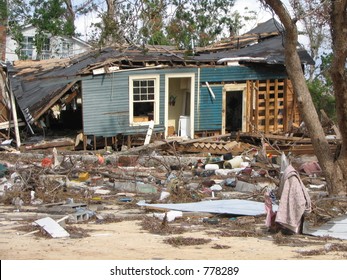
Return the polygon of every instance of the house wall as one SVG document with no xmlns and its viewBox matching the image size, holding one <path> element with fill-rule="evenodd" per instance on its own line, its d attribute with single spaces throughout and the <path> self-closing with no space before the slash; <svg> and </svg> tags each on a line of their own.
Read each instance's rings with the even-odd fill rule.
<svg viewBox="0 0 347 280">
<path fill-rule="evenodd" d="M 245 84 L 247 87 L 247 120 L 250 121 L 259 120 L 254 115 L 257 111 L 253 107 L 255 103 L 251 99 L 251 88 L 247 86 L 250 81 L 266 81 L 280 79 L 286 80 L 287 76 L 284 66 L 270 65 L 260 66 L 219 66 L 215 67 L 201 68 L 200 79 L 200 95 L 198 98 L 195 119 L 195 131 L 222 131 L 223 113 L 223 89 L 226 84 Z M 285 106 L 290 106 L 293 102 L 293 92 L 289 92 L 290 99 Z M 208 82 L 215 96 L 215 99 L 213 99 L 205 83 Z M 247 126 L 247 131 L 252 130 L 251 126 Z M 260 130 L 265 130 L 264 126 L 259 126 Z M 270 128 L 273 132 L 274 125 Z M 281 128 L 286 128 L 286 126 L 282 126 Z M 269 126 L 268 125 L 266 128 L 267 131 Z"/>
<path fill-rule="evenodd" d="M 51 49 L 52 47 L 51 54 L 51 58 L 62 58 L 71 57 L 80 54 L 84 52 L 90 48 L 84 44 L 80 41 L 73 38 L 52 37 L 51 40 Z M 63 43 L 67 43 L 71 45 L 71 48 L 68 53 L 63 51 Z"/>
<path fill-rule="evenodd" d="M 95 76 L 91 76 L 82 80 L 83 127 L 84 135 L 91 135 L 109 137 L 115 136 L 118 134 L 135 134 L 144 133 L 148 130 L 148 125 L 140 126 L 131 126 L 129 123 L 129 76 L 140 75 L 159 75 L 160 79 L 159 106 L 159 123 L 154 126 L 154 131 L 165 131 L 165 106 L 169 106 L 165 96 L 165 75 L 170 74 L 175 74 L 194 73 L 197 78 L 198 68 L 173 68 L 171 69 L 142 70 L 132 71 L 116 72 L 104 75 Z M 195 89 L 197 89 L 197 79 L 195 79 Z"/>
<path fill-rule="evenodd" d="M 50 41 L 51 49 L 50 53 L 52 58 L 63 58 L 68 56 L 61 52 L 62 46 L 62 41 L 72 44 L 72 50 L 70 56 L 76 55 L 84 52 L 89 49 L 89 46 L 78 39 L 73 38 L 51 37 L 51 43 Z M 15 52 L 18 45 L 11 37 L 10 35 L 7 35 L 6 40 L 6 50 L 5 61 L 13 62 L 18 60 L 18 56 Z M 35 29 L 33 26 L 29 26 L 23 29 L 23 37 L 35 37 Z M 32 59 L 35 60 L 37 56 L 36 50 L 34 48 Z"/>
<path fill-rule="evenodd" d="M 288 128 L 287 122 L 298 122 L 298 116 L 294 103 L 293 92 L 287 79 L 284 67 L 272 66 L 257 67 L 235 66 L 220 66 L 221 67 L 198 68 L 178 68 L 116 72 L 97 76 L 91 76 L 82 80 L 83 127 L 85 135 L 91 135 L 109 137 L 121 134 L 138 134 L 147 132 L 148 125 L 133 126 L 129 125 L 129 76 L 138 75 L 159 75 L 160 79 L 159 116 L 159 122 L 154 126 L 154 131 L 165 131 L 165 107 L 169 107 L 165 87 L 165 76 L 171 74 L 195 73 L 195 78 L 194 128 L 195 132 L 212 131 L 222 131 L 223 121 L 223 91 L 228 84 L 243 84 L 247 89 L 246 99 L 247 121 L 251 121 L 253 125 L 246 124 L 246 130 L 250 132 L 254 128 L 267 132 L 278 130 L 284 130 Z M 282 91 L 284 95 L 280 100 L 276 99 L 277 103 L 283 101 L 283 107 L 267 108 L 261 110 L 256 106 L 262 106 L 261 97 L 265 93 L 255 90 L 260 81 L 268 85 L 268 93 L 273 90 L 273 84 L 279 84 L 283 87 Z M 277 113 L 272 112 L 284 112 L 283 121 L 277 125 L 271 125 L 272 121 L 266 123 L 260 116 L 264 112 L 273 119 L 277 119 Z M 208 82 L 213 94 L 211 94 L 205 83 Z M 269 99 L 268 107 L 272 104 Z"/>
<path fill-rule="evenodd" d="M 11 37 L 9 34 L 6 39 L 6 59 L 4 60 L 11 62 L 18 60 L 18 57 L 16 53 L 15 52 L 18 45 Z M 23 36 L 26 37 L 34 37 L 35 35 L 35 28 L 33 27 L 29 27 L 31 28 L 25 28 L 23 31 Z M 33 53 L 33 56 L 36 57 L 36 51 L 34 49 Z"/>
</svg>

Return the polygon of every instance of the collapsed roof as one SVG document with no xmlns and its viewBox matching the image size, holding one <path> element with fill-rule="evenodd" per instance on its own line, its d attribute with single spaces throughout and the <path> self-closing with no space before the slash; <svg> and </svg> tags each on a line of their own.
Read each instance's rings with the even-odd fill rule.
<svg viewBox="0 0 347 280">
<path fill-rule="evenodd" d="M 46 112 L 65 94 L 74 90 L 75 84 L 82 79 L 83 75 L 91 75 L 94 70 L 102 68 L 105 74 L 113 67 L 117 70 L 152 67 L 165 65 L 172 67 L 195 67 L 207 65 L 225 64 L 229 61 L 237 61 L 241 63 L 249 62 L 271 64 L 284 64 L 284 48 L 282 30 L 278 22 L 271 19 L 241 36 L 233 37 L 207 47 L 196 49 L 194 55 L 188 56 L 186 52 L 167 46 L 147 46 L 146 49 L 133 46 L 128 46 L 122 49 L 107 48 L 88 52 L 72 58 L 35 61 L 19 61 L 13 65 L 8 65 L 8 69 L 11 87 L 27 123 L 31 124 L 38 120 Z M 303 64 L 313 64 L 313 60 L 303 48 L 298 47 L 299 55 Z"/>
</svg>

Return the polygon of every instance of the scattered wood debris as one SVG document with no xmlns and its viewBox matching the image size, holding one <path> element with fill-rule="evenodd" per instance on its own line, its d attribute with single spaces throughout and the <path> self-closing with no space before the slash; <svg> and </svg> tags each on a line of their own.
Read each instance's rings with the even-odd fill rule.
<svg viewBox="0 0 347 280">
<path fill-rule="evenodd" d="M 141 225 L 143 229 L 150 232 L 150 233 L 164 235 L 177 234 L 181 234 L 186 231 L 183 227 L 179 226 L 169 225 L 165 220 L 161 222 L 158 220 L 154 218 L 146 217 L 146 218 L 142 220 Z"/>
</svg>

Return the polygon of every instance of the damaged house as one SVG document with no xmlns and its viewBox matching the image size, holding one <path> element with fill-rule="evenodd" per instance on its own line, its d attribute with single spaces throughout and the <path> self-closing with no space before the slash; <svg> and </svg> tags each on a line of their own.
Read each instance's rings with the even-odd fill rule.
<svg viewBox="0 0 347 280">
<path fill-rule="evenodd" d="M 299 124 L 300 120 L 293 91 L 285 69 L 283 39 L 280 26 L 271 19 L 245 34 L 205 48 L 198 48 L 191 54 L 165 46 L 151 46 L 145 49 L 129 46 L 122 49 L 108 48 L 90 52 L 68 59 L 54 59 L 43 61 L 20 61 L 8 67 L 11 88 L 26 122 L 31 128 L 37 126 L 59 126 L 82 131 L 84 136 L 101 137 L 115 142 L 116 138 L 129 140 L 131 135 L 146 134 L 150 123 L 154 124 L 153 131 L 163 137 L 179 136 L 183 138 L 192 138 L 241 131 L 247 132 L 260 131 L 267 133 L 286 131 L 294 124 Z M 313 63 L 312 59 L 303 48 L 299 52 L 303 65 Z"/>
</svg>

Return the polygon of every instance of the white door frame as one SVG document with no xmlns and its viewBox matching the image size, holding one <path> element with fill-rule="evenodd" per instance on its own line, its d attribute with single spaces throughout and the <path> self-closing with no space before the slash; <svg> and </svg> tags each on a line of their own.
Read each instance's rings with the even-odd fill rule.
<svg viewBox="0 0 347 280">
<path fill-rule="evenodd" d="M 230 91 L 242 91 L 242 132 L 246 132 L 247 122 L 246 124 L 247 116 L 246 108 L 247 102 L 247 84 L 245 83 L 243 84 L 228 84 L 224 85 L 222 93 L 222 129 L 221 133 L 223 136 L 226 132 L 226 127 L 225 129 L 226 123 L 226 93 Z"/>
<path fill-rule="evenodd" d="M 190 136 L 193 140 L 194 136 L 194 122 L 195 112 L 194 108 L 195 96 L 195 73 L 176 73 L 174 74 L 166 74 L 165 77 L 165 118 L 164 122 L 165 128 L 165 138 L 167 137 L 168 133 L 168 115 L 169 105 L 168 107 L 169 101 L 169 79 L 172 78 L 191 78 L 190 91 Z"/>
</svg>

